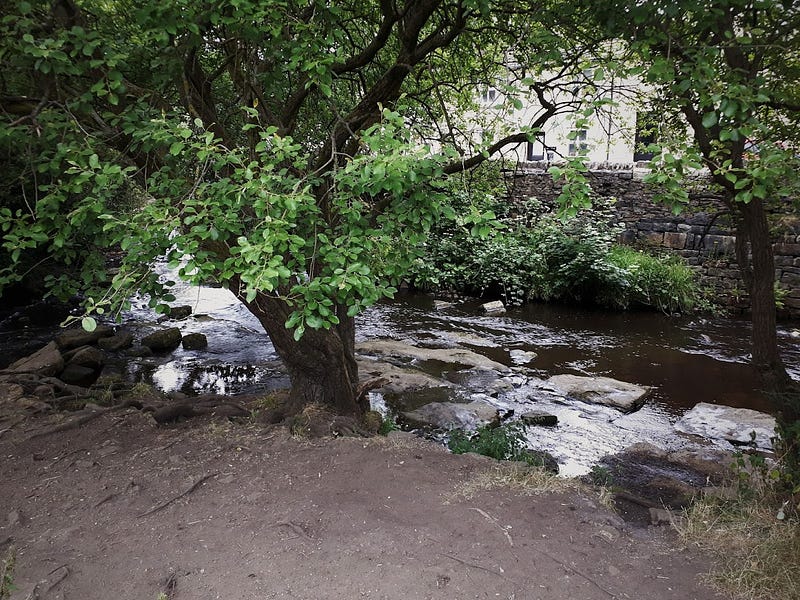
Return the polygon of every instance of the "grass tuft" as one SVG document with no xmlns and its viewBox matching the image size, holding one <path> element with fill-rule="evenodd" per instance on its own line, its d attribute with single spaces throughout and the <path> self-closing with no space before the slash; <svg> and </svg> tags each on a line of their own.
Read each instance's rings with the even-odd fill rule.
<svg viewBox="0 0 800 600">
<path fill-rule="evenodd" d="M 720 590 L 738 597 L 754 600 L 800 600 L 800 522 L 795 518 L 778 519 L 783 503 L 769 486 L 764 485 L 755 490 L 749 486 L 744 494 L 738 487 L 728 498 L 706 497 L 699 500 L 687 511 L 685 519 L 674 526 L 684 540 L 708 552 L 714 557 L 715 567 L 708 577 L 710 583 Z"/>
<path fill-rule="evenodd" d="M 538 495 L 546 493 L 559 493 L 578 489 L 580 485 L 577 480 L 561 478 L 542 467 L 533 467 L 520 463 L 502 463 L 490 469 L 479 472 L 467 480 L 459 484 L 448 498 L 448 501 L 463 499 L 470 499 L 482 491 L 500 488 L 511 489 L 526 495 Z"/>
</svg>

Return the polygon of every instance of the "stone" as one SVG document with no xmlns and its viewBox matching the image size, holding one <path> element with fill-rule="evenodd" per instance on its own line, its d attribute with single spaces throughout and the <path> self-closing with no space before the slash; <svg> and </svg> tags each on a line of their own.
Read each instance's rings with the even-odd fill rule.
<svg viewBox="0 0 800 600">
<path fill-rule="evenodd" d="M 770 415 L 750 409 L 732 407 L 701 402 L 681 417 L 674 426 L 678 431 L 717 440 L 722 440 L 738 445 L 754 443 L 758 448 L 767 449 L 773 449 L 771 440 L 775 435 L 776 419 Z"/>
<path fill-rule="evenodd" d="M 105 363 L 106 359 L 105 353 L 100 349 L 93 346 L 86 346 L 79 349 L 71 355 L 68 359 L 67 365 L 76 365 L 89 368 L 95 371 L 99 371 Z"/>
<path fill-rule="evenodd" d="M 551 427 L 559 425 L 557 416 L 552 414 L 541 411 L 531 411 L 525 413 L 520 416 L 520 420 L 527 425 L 532 426 L 542 426 Z"/>
<path fill-rule="evenodd" d="M 165 351 L 170 351 L 176 349 L 180 344 L 182 339 L 182 335 L 179 328 L 174 327 L 155 331 L 141 339 L 141 344 L 149 348 L 154 352 Z"/>
<path fill-rule="evenodd" d="M 402 413 L 407 420 L 423 425 L 447 429 L 451 428 L 472 429 L 485 424 L 496 418 L 497 414 L 497 408 L 485 402 L 475 401 L 467 404 L 434 402 L 423 406 L 415 410 Z"/>
<path fill-rule="evenodd" d="M 667 247 L 673 249 L 682 249 L 686 247 L 687 235 L 688 234 L 684 233 L 666 232 L 664 235 L 663 244 Z"/>
<path fill-rule="evenodd" d="M 71 329 L 67 330 L 56 336 L 55 341 L 59 349 L 64 350 L 69 350 L 82 346 L 95 344 L 99 339 L 112 336 L 115 333 L 112 327 L 104 325 L 98 325 L 94 331 L 89 332 L 81 328 Z"/>
<path fill-rule="evenodd" d="M 674 520 L 672 512 L 669 510 L 661 508 L 649 508 L 650 521 L 653 526 L 670 525 Z"/>
<path fill-rule="evenodd" d="M 531 351 L 527 351 L 519 349 L 511 349 L 509 353 L 510 358 L 513 363 L 519 365 L 523 365 L 528 363 L 534 360 L 538 356 L 536 352 Z"/>
<path fill-rule="evenodd" d="M 488 315 L 497 315 L 506 313 L 506 309 L 502 301 L 497 301 L 489 302 L 484 304 L 480 307 L 483 312 Z"/>
<path fill-rule="evenodd" d="M 453 303 L 440 300 L 434 300 L 433 305 L 435 310 L 439 311 L 440 310 L 449 309 L 447 308 L 451 308 L 455 305 Z"/>
<path fill-rule="evenodd" d="M 34 373 L 44 376 L 54 376 L 59 374 L 64 367 L 64 359 L 55 342 L 50 342 L 38 351 L 11 364 L 6 370 L 15 373 Z"/>
<path fill-rule="evenodd" d="M 403 359 L 409 362 L 429 360 L 438 361 L 449 364 L 461 365 L 495 370 L 502 373 L 510 372 L 510 368 L 503 364 L 492 360 L 481 354 L 465 349 L 440 349 L 422 348 L 401 342 L 390 340 L 370 340 L 356 344 L 356 351 L 360 354 L 378 355 L 390 359 Z"/>
<path fill-rule="evenodd" d="M 182 337 L 182 345 L 185 350 L 202 350 L 208 347 L 208 341 L 206 335 L 199 333 L 190 333 Z"/>
<path fill-rule="evenodd" d="M 133 335 L 127 331 L 121 331 L 109 337 L 99 339 L 97 344 L 101 349 L 112 352 L 115 352 L 132 347 L 133 341 Z"/>
<path fill-rule="evenodd" d="M 192 315 L 193 311 L 192 306 L 188 305 L 178 306 L 170 307 L 170 310 L 168 314 L 169 319 L 176 320 L 182 320 L 187 318 Z"/>
<path fill-rule="evenodd" d="M 94 383 L 98 375 L 97 371 L 91 368 L 75 364 L 68 364 L 58 377 L 65 383 L 82 387 L 88 387 Z"/>
<path fill-rule="evenodd" d="M 547 380 L 547 384 L 569 397 L 588 403 L 597 404 L 614 408 L 624 412 L 631 412 L 641 407 L 652 388 L 629 383 L 606 377 L 579 376 L 566 374 L 552 376 Z"/>
<path fill-rule="evenodd" d="M 125 354 L 128 356 L 136 358 L 140 358 L 152 356 L 153 352 L 149 347 L 145 346 L 135 346 L 127 350 Z"/>
</svg>

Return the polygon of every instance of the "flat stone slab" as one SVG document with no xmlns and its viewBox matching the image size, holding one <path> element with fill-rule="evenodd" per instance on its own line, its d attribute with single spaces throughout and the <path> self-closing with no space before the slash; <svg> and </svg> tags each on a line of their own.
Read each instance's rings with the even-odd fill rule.
<svg viewBox="0 0 800 600">
<path fill-rule="evenodd" d="M 451 349 L 444 349 L 422 348 L 400 342 L 388 340 L 373 340 L 362 342 L 356 345 L 356 351 L 361 354 L 370 354 L 402 358 L 413 360 L 434 360 L 449 363 L 494 370 L 503 373 L 509 372 L 510 368 L 502 364 L 470 350 L 457 348 Z"/>
<path fill-rule="evenodd" d="M 693 434 L 716 440 L 724 440 L 734 444 L 741 445 L 748 444 L 754 441 L 757 447 L 764 449 L 772 449 L 771 438 L 775 436 L 776 419 L 771 415 L 750 409 L 732 407 L 702 402 L 683 415 L 675 425 L 676 429 L 684 433 Z"/>
<path fill-rule="evenodd" d="M 16 373 L 35 373 L 44 376 L 54 376 L 59 374 L 63 370 L 65 363 L 63 357 L 58 348 L 56 342 L 51 342 L 36 352 L 26 357 L 19 359 L 8 367 L 5 371 Z"/>
<path fill-rule="evenodd" d="M 579 376 L 565 374 L 550 377 L 545 383 L 551 387 L 569 397 L 588 403 L 606 406 L 625 412 L 631 412 L 641 407 L 652 388 L 629 383 L 606 377 Z"/>
<path fill-rule="evenodd" d="M 413 422 L 440 428 L 450 428 L 473 429 L 490 421 L 497 416 L 497 408 L 482 401 L 474 401 L 467 404 L 434 402 L 425 405 L 416 410 L 403 413 L 404 417 Z"/>
</svg>

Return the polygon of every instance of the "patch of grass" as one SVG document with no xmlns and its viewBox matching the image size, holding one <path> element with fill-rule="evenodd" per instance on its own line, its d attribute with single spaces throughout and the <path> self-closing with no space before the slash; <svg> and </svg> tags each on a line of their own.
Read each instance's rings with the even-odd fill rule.
<svg viewBox="0 0 800 600">
<path fill-rule="evenodd" d="M 481 491 L 499 488 L 508 488 L 527 495 L 537 495 L 547 493 L 559 493 L 577 489 L 581 486 L 576 480 L 572 479 L 561 478 L 549 471 L 541 467 L 533 467 L 518 463 L 501 463 L 491 469 L 478 473 L 456 487 L 447 500 L 470 499 Z"/>
<path fill-rule="evenodd" d="M 800 521 L 796 518 L 786 518 L 784 495 L 775 493 L 774 483 L 763 481 L 755 485 L 752 478 L 744 490 L 738 482 L 732 493 L 700 499 L 688 509 L 685 520 L 674 525 L 683 539 L 714 556 L 715 567 L 709 577 L 710 583 L 726 593 L 754 600 L 800 600 Z"/>
<path fill-rule="evenodd" d="M 16 562 L 16 549 L 12 546 L 6 553 L 5 557 L 0 562 L 0 600 L 6 600 L 10 597 L 12 592 L 16 589 L 13 583 L 14 575 L 14 570 Z"/>
</svg>

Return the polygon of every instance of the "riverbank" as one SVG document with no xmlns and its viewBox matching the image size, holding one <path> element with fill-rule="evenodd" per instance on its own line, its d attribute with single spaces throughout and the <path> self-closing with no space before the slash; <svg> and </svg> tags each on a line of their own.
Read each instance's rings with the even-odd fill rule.
<svg viewBox="0 0 800 600">
<path fill-rule="evenodd" d="M 291 437 L 285 429 L 202 419 L 164 426 L 137 410 L 119 410 L 95 419 L 80 428 L 33 437 L 51 418 L 28 419 L 0 437 L 0 554 L 16 548 L 13 600 L 27 598 L 36 589 L 40 598 L 108 599 L 111 589 L 118 600 L 154 600 L 161 592 L 173 600 L 283 598 L 316 600 L 361 598 L 404 599 L 499 598 L 563 600 L 620 598 L 703 599 L 721 598 L 700 582 L 710 563 L 696 553 L 681 547 L 668 527 L 633 527 L 602 505 L 596 492 L 569 481 L 535 478 L 475 455 L 454 456 L 432 443 L 398 431 L 388 437 L 305 440 Z"/>
</svg>

